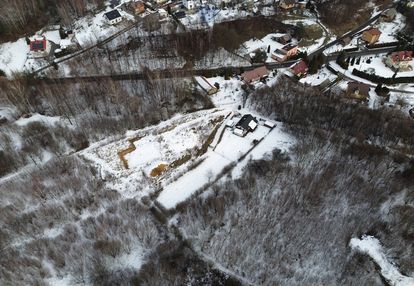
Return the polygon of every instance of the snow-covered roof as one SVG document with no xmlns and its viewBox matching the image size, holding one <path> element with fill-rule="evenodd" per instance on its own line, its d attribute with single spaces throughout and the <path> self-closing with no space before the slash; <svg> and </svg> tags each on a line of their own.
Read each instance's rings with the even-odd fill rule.
<svg viewBox="0 0 414 286">
<path fill-rule="evenodd" d="M 194 79 L 200 87 L 204 90 L 208 92 L 210 90 L 215 88 L 214 86 L 210 84 L 206 78 L 201 76 L 195 76 Z"/>
</svg>

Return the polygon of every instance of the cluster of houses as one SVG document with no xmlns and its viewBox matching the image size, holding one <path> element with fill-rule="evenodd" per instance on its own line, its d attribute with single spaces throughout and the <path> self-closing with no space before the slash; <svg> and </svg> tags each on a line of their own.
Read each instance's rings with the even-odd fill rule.
<svg viewBox="0 0 414 286">
<path fill-rule="evenodd" d="M 275 36 L 271 38 L 273 41 L 278 43 L 283 46 L 276 49 L 272 51 L 270 51 L 270 44 L 269 47 L 264 46 L 250 52 L 249 54 L 245 55 L 246 59 L 252 62 L 255 56 L 259 52 L 266 53 L 266 50 L 271 53 L 271 58 L 278 62 L 284 62 L 296 56 L 299 52 L 298 45 L 296 44 L 296 40 L 293 39 L 290 33 L 286 33 L 279 36 Z"/>
<path fill-rule="evenodd" d="M 386 56 L 383 60 L 384 64 L 389 68 L 395 72 L 405 72 L 413 70 L 412 64 L 413 56 L 413 51 L 398 51 L 390 54 Z M 361 35 L 360 40 L 367 45 L 373 46 L 378 43 L 383 32 L 377 27 L 372 27 L 363 31 Z M 379 20 L 382 22 L 392 22 L 396 17 L 398 11 L 394 8 L 390 8 L 381 14 Z M 341 41 L 344 46 L 349 44 L 353 40 L 349 37 L 346 37 Z"/>
<path fill-rule="evenodd" d="M 111 2 L 111 8 L 114 9 L 103 14 L 109 25 L 115 25 L 121 22 L 124 18 L 120 11 L 121 10 L 133 16 L 141 18 L 151 17 L 155 17 L 159 20 L 167 17 L 168 15 L 167 11 L 162 8 L 155 10 L 151 9 L 147 4 L 142 1 L 138 0 L 132 1 L 119 5 L 119 1 L 118 0 Z"/>
</svg>

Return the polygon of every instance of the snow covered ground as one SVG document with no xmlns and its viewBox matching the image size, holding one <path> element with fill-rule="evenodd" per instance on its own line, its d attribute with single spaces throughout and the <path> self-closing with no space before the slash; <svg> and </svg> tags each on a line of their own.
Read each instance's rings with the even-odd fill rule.
<svg viewBox="0 0 414 286">
<path fill-rule="evenodd" d="M 0 45 L 0 69 L 4 71 L 9 78 L 13 72 L 20 72 L 22 71 L 28 55 L 29 51 L 29 47 L 26 42 L 25 38 L 22 38 L 15 42 L 10 42 Z"/>
<path fill-rule="evenodd" d="M 154 191 L 152 184 L 160 180 L 168 179 L 187 167 L 193 160 L 186 162 L 176 168 L 167 168 L 167 172 L 162 176 L 148 180 L 153 169 L 162 164 L 170 164 L 188 154 L 192 154 L 193 159 L 198 159 L 194 155 L 195 148 L 199 148 L 202 143 L 211 132 L 215 125 L 214 120 L 225 116 L 230 111 L 219 109 L 212 109 L 193 113 L 185 115 L 178 115 L 171 119 L 163 122 L 157 125 L 139 130 L 127 132 L 125 136 L 112 138 L 95 143 L 85 150 L 81 152 L 82 156 L 96 165 L 101 171 L 101 175 L 103 179 L 110 177 L 112 178 L 110 185 L 115 188 L 126 197 L 140 197 L 148 194 Z M 128 168 L 126 168 L 118 153 L 128 149 L 131 151 L 126 152 L 124 156 Z"/>
<path fill-rule="evenodd" d="M 220 9 L 214 5 L 210 4 L 203 7 L 199 7 L 195 13 L 188 13 L 185 18 L 181 19 L 181 23 L 187 27 L 194 29 L 201 29 L 211 27 L 216 23 L 235 20 L 248 17 L 253 16 L 253 13 L 239 9 L 235 7 L 231 8 Z M 270 15 L 274 14 L 274 10 L 271 8 L 263 10 L 266 15 Z"/>
<path fill-rule="evenodd" d="M 111 25 L 105 20 L 104 14 L 112 9 L 107 6 L 106 10 L 100 12 L 94 15 L 87 16 L 75 22 L 74 25 L 75 29 L 74 30 L 75 36 L 79 44 L 83 47 L 90 46 L 114 34 L 126 26 L 126 20 L 131 19 L 130 14 L 126 13 L 122 10 L 118 9 L 121 14 L 124 18 L 123 21 L 115 25 Z"/>
<path fill-rule="evenodd" d="M 382 33 L 379 39 L 378 43 L 385 43 L 397 41 L 395 37 L 396 35 L 401 29 L 405 24 L 405 18 L 402 14 L 398 13 L 397 14 L 395 18 L 392 22 L 379 22 L 378 26 L 377 26 Z"/>
<path fill-rule="evenodd" d="M 381 245 L 378 239 L 372 236 L 368 236 L 364 235 L 361 239 L 356 238 L 352 238 L 350 242 L 350 247 L 355 250 L 362 253 L 369 255 L 380 268 L 382 276 L 387 280 L 390 285 L 395 286 L 410 286 L 414 285 L 414 278 L 405 276 L 401 274 L 396 266 L 387 258 Z"/>
<path fill-rule="evenodd" d="M 327 81 L 331 82 L 335 80 L 336 76 L 325 67 L 324 67 L 319 70 L 316 74 L 308 75 L 304 78 L 300 79 L 300 83 L 307 84 L 313 86 L 317 86 Z"/>
<path fill-rule="evenodd" d="M 237 165 L 240 159 L 252 150 L 251 158 L 256 159 L 262 158 L 266 154 L 276 148 L 286 151 L 292 143 L 292 139 L 282 132 L 281 127 L 271 129 L 260 124 L 254 132 L 250 132 L 244 137 L 240 137 L 234 134 L 230 128 L 225 128 L 222 134 L 218 133 L 215 135 L 220 137 L 220 141 L 214 148 L 210 148 L 207 153 L 203 156 L 203 162 L 196 168 L 186 173 L 175 181 L 164 186 L 163 190 L 156 200 L 168 209 L 174 208 L 177 204 L 183 202 L 205 186 L 219 178 L 225 167 L 233 164 Z M 247 160 L 235 170 L 235 175 L 240 174 L 242 169 L 247 163 Z M 232 120 L 239 121 L 237 117 Z M 253 142 L 259 142 L 256 146 Z"/>
</svg>

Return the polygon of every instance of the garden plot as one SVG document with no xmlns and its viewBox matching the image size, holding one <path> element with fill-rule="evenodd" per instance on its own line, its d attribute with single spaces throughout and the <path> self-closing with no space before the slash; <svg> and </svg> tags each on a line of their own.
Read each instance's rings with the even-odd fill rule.
<svg viewBox="0 0 414 286">
<path fill-rule="evenodd" d="M 279 128 L 277 132 L 263 125 L 264 120 L 259 120 L 259 125 L 253 132 L 249 132 L 245 137 L 240 137 L 234 134 L 230 127 L 223 128 L 222 132 L 217 132 L 215 140 L 218 144 L 211 147 L 203 156 L 195 167 L 178 178 L 176 180 L 163 185 L 163 190 L 156 200 L 167 209 L 172 209 L 178 204 L 183 202 L 190 197 L 222 177 L 226 173 L 226 169 L 229 168 L 228 172 L 240 161 L 256 149 L 260 149 L 260 155 L 270 152 L 275 148 L 279 147 L 286 151 L 291 141 Z M 261 145 L 271 133 L 273 139 L 277 138 L 282 139 L 264 143 L 264 150 Z M 241 118 L 232 118 L 236 122 Z"/>
<path fill-rule="evenodd" d="M 117 189 L 126 197 L 144 196 L 154 190 L 153 184 L 171 177 L 179 170 L 184 169 L 195 160 L 206 152 L 210 137 L 230 111 L 218 109 L 211 110 L 201 111 L 186 115 L 180 115 L 154 126 L 135 131 L 127 132 L 126 136 L 104 140 L 95 144 L 81 152 L 82 156 L 96 165 L 100 171 L 102 179 L 110 178 L 109 186 Z"/>
</svg>

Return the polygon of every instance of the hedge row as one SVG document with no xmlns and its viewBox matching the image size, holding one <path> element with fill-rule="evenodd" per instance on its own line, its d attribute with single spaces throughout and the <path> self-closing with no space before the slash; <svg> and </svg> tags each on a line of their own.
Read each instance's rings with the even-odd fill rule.
<svg viewBox="0 0 414 286">
<path fill-rule="evenodd" d="M 407 77 L 386 78 L 375 75 L 369 74 L 359 70 L 355 69 L 353 69 L 352 74 L 359 77 L 369 80 L 376 83 L 389 84 L 411 83 L 413 83 L 414 81 L 414 76 L 408 77 Z"/>
<path fill-rule="evenodd" d="M 389 47 L 398 46 L 400 42 L 396 41 L 395 42 L 381 43 L 369 45 L 367 45 L 368 50 L 369 49 L 373 49 L 378 48 Z"/>
</svg>

